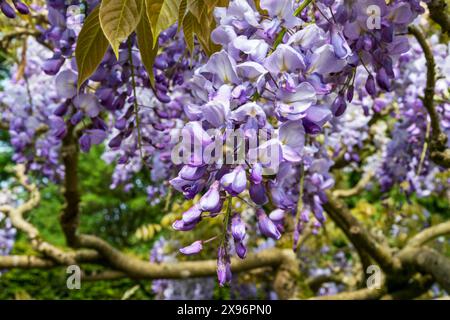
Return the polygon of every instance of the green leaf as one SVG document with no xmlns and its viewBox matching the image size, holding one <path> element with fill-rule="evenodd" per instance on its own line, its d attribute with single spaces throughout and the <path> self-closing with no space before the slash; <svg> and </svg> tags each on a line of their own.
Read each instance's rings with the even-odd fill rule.
<svg viewBox="0 0 450 320">
<path fill-rule="evenodd" d="M 181 0 L 154 0 L 146 2 L 146 7 L 147 15 L 151 23 L 153 35 L 153 41 L 155 45 L 157 41 L 159 34 L 164 30 L 168 28 L 176 22 L 178 18 L 178 11 Z"/>
<path fill-rule="evenodd" d="M 97 6 L 87 18 L 80 32 L 76 46 L 75 54 L 79 76 L 78 74 L 78 89 L 86 79 L 88 79 L 97 68 L 104 56 L 109 45 L 108 41 L 102 31 L 99 19 L 99 6 Z"/>
<path fill-rule="evenodd" d="M 221 48 L 217 44 L 213 43 L 210 36 L 215 27 L 215 21 L 212 16 L 208 14 L 207 10 L 204 10 L 201 15 L 200 19 L 194 26 L 194 32 L 200 44 L 207 55 L 209 56 Z"/>
<path fill-rule="evenodd" d="M 154 61 L 158 52 L 158 42 L 155 46 L 153 43 L 153 35 L 150 22 L 146 13 L 143 11 L 141 19 L 138 25 L 136 30 L 137 38 L 137 42 L 141 57 L 141 59 L 149 75 L 150 81 L 152 86 L 154 87 L 154 78 L 153 67 Z M 146 0 L 147 2 L 152 0 Z"/>
<path fill-rule="evenodd" d="M 118 57 L 118 51 L 120 43 L 126 40 L 131 33 L 135 30 L 141 17 L 142 4 L 143 0 L 103 0 L 101 3 L 99 17 L 101 26 L 106 37 L 111 45 L 117 59 Z"/>
<path fill-rule="evenodd" d="M 194 46 L 194 27 L 197 22 L 194 16 L 191 12 L 187 12 L 184 18 L 182 23 L 183 31 L 186 44 L 188 48 L 191 53 L 192 54 Z"/>
<path fill-rule="evenodd" d="M 179 32 L 182 26 L 187 9 L 187 0 L 181 0 L 178 10 L 178 29 L 177 31 Z"/>
<path fill-rule="evenodd" d="M 204 10 L 208 8 L 207 7 L 203 0 L 188 0 L 188 8 L 190 12 L 194 15 L 198 22 L 199 21 L 201 20 L 201 16 Z"/>
</svg>

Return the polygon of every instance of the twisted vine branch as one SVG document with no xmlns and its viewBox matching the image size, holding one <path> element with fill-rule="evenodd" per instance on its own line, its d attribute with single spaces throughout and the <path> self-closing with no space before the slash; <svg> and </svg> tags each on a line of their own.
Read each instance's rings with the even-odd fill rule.
<svg viewBox="0 0 450 320">
<path fill-rule="evenodd" d="M 432 131 L 430 145 L 430 158 L 437 164 L 450 169 L 450 149 L 446 148 L 447 138 L 446 134 L 441 131 L 439 116 L 435 108 L 434 100 L 434 96 L 436 81 L 436 67 L 434 57 L 431 49 L 422 32 L 416 26 L 410 26 L 408 29 L 410 34 L 411 34 L 415 37 L 422 49 L 426 60 L 427 72 L 427 78 L 425 92 L 423 100 L 424 106 L 430 117 Z"/>
</svg>

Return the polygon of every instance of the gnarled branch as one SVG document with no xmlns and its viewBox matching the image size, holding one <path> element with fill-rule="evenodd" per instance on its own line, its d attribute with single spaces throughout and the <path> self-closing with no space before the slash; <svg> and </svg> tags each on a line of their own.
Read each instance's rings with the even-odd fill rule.
<svg viewBox="0 0 450 320">
<path fill-rule="evenodd" d="M 422 49 L 426 60 L 427 72 L 427 78 L 425 92 L 423 100 L 424 106 L 430 117 L 432 131 L 430 145 L 430 158 L 437 164 L 450 169 L 450 150 L 446 148 L 447 138 L 446 134 L 442 132 L 440 125 L 440 119 L 434 105 L 434 97 L 436 80 L 435 61 L 432 51 L 423 34 L 416 26 L 410 26 L 408 29 L 411 34 L 415 37 Z"/>
<path fill-rule="evenodd" d="M 331 218 L 335 221 L 355 247 L 360 249 L 366 252 L 379 264 L 381 268 L 387 272 L 394 272 L 400 268 L 400 263 L 392 254 L 390 248 L 377 242 L 367 229 L 365 229 L 356 218 L 351 215 L 343 202 L 335 198 L 328 192 L 327 194 L 328 198 L 328 202 L 324 204 L 324 208 Z"/>
<path fill-rule="evenodd" d="M 428 242 L 438 237 L 445 235 L 449 235 L 450 233 L 450 221 L 447 221 L 428 228 L 424 230 L 417 234 L 408 241 L 407 246 L 411 246 L 416 247 L 423 245 Z"/>
<path fill-rule="evenodd" d="M 450 292 L 450 259 L 441 254 L 433 249 L 426 247 L 421 247 L 417 248 L 413 247 L 407 247 L 401 251 L 398 256 L 405 265 L 426 274 L 432 275 L 437 282 L 448 292 Z"/>
</svg>

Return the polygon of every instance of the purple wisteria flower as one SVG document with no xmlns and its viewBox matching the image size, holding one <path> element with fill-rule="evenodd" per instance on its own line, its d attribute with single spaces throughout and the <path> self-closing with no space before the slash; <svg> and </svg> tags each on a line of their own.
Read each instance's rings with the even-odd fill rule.
<svg viewBox="0 0 450 320">
<path fill-rule="evenodd" d="M 200 252 L 203 248 L 202 241 L 199 240 L 194 242 L 190 245 L 179 249 L 179 251 L 185 255 L 194 255 Z"/>
</svg>

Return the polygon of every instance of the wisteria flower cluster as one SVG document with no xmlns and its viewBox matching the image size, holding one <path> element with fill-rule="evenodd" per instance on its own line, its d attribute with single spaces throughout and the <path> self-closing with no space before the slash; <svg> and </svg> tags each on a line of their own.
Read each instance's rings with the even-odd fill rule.
<svg viewBox="0 0 450 320">
<path fill-rule="evenodd" d="M 253 208 L 253 222 L 261 236 L 278 241 L 289 227 L 293 232 L 293 249 L 297 249 L 299 237 L 308 224 L 316 233 L 326 220 L 323 205 L 328 201 L 326 192 L 336 184 L 330 171 L 337 157 L 342 156 L 347 163 L 365 163 L 365 170 L 375 172 L 383 190 L 408 181 L 410 190 L 425 196 L 433 187 L 431 182 L 440 170 L 427 159 L 425 142 L 430 130 L 426 111 L 420 98 L 425 86 L 425 63 L 416 44 L 410 52 L 406 28 L 424 11 L 418 0 L 395 0 L 387 3 L 383 0 L 323 0 L 298 2 L 293 0 L 231 0 L 228 6 L 215 9 L 216 26 L 210 37 L 220 49 L 207 58 L 196 42 L 192 52 L 188 52 L 183 35 L 176 24 L 163 31 L 157 40 L 159 49 L 153 66 L 154 82 L 144 67 L 134 33 L 118 47 L 118 58 L 109 48 L 94 74 L 77 89 L 78 70 L 73 56 L 83 19 L 99 4 L 99 0 L 75 1 L 47 0 L 48 24 L 40 40 L 52 47 L 51 53 L 36 42 L 28 42 L 27 65 L 23 75 L 4 81 L 5 92 L 0 93 L 0 102 L 7 106 L 0 119 L 8 121 L 15 161 L 26 164 L 28 170 L 38 172 L 53 180 L 61 179 L 64 173 L 61 167 L 61 148 L 66 138 L 76 135 L 81 152 L 89 152 L 94 145 L 105 145 L 103 160 L 116 164 L 110 188 L 132 189 L 135 175 L 144 171 L 153 183 L 146 187 L 151 205 L 159 203 L 171 186 L 188 200 L 199 199 L 172 225 L 176 231 L 191 231 L 205 219 L 223 219 L 223 231 L 215 237 L 220 241 L 217 250 L 217 272 L 220 285 L 231 282 L 231 257 L 234 253 L 243 260 L 248 254 L 248 223 L 232 205 L 237 198 Z M 369 122 L 392 105 L 396 108 L 391 114 L 399 122 L 376 133 L 369 132 Z M 179 251 L 186 255 L 197 254 L 215 241 L 199 239 Z M 448 47 L 435 45 L 438 68 L 449 71 Z M 450 134 L 450 104 L 439 103 L 438 110 L 445 133 Z M 378 153 L 362 160 L 359 152 L 369 139 L 374 139 Z M 439 80 L 436 94 L 448 99 L 448 79 Z M 2 11 L 10 18 L 14 12 L 6 0 L 0 0 Z M 406 91 L 397 90 L 397 77 L 406 79 Z M 12 1 L 20 13 L 26 12 L 20 1 Z M 392 130 L 390 140 L 380 132 Z M 57 93 L 41 88 L 54 85 Z M 21 75 L 16 65 L 12 72 Z"/>
<path fill-rule="evenodd" d="M 322 204 L 327 201 L 324 191 L 333 186 L 333 180 L 328 171 L 332 164 L 324 145 L 316 139 L 332 119 L 342 115 L 353 98 L 356 67 L 361 64 L 367 72 L 365 90 L 370 95 L 376 95 L 376 83 L 381 90 L 389 91 L 393 72 L 393 58 L 409 49 L 406 37 L 397 35 L 421 10 L 411 3 L 397 2 L 388 6 L 382 1 L 376 3 L 382 10 L 381 25 L 375 30 L 368 29 L 366 23 L 368 19 L 366 2 L 352 7 L 349 2 L 323 2 L 317 4 L 316 24 L 308 14 L 299 16 L 296 1 L 260 1 L 260 7 L 267 12 L 267 16 L 259 14 L 253 2 L 231 1 L 228 8 L 217 8 L 215 12 L 218 25 L 212 34 L 212 40 L 221 45 L 223 50 L 212 55 L 206 64 L 196 69 L 190 84 L 196 99 L 185 105 L 185 112 L 190 121 L 184 128 L 190 138 L 186 146 L 181 147 L 187 156 L 177 178 L 170 183 L 188 199 L 207 189 L 200 201 L 184 214 L 182 220 L 174 222 L 174 229 L 184 231 L 190 230 L 205 217 L 215 216 L 221 211 L 226 197 L 240 197 L 246 190 L 257 209 L 258 224 L 262 235 L 279 240 L 285 214 L 293 214 L 296 219 L 294 246 L 311 212 L 315 217 L 315 225 L 319 226 L 325 221 Z M 232 159 L 239 158 L 240 162 L 212 161 L 206 154 L 211 145 L 227 141 L 233 132 L 240 136 L 239 145 L 227 145 L 219 155 L 230 153 Z M 218 273 L 220 284 L 229 281 L 230 273 L 227 235 L 219 249 Z M 225 229 L 239 245 L 243 233 L 237 216 L 224 218 L 228 225 Z M 200 153 L 189 154 L 192 140 L 201 146 Z M 276 207 L 269 217 L 262 206 L 269 203 Z M 245 148 L 256 135 L 260 140 L 256 147 Z M 201 241 L 189 248 L 190 253 L 202 250 Z"/>
</svg>

